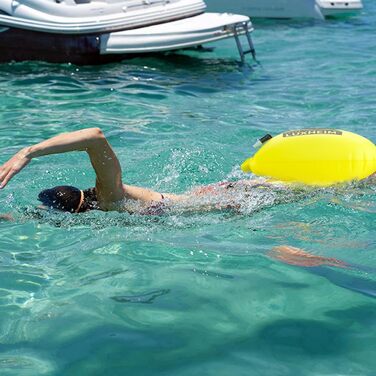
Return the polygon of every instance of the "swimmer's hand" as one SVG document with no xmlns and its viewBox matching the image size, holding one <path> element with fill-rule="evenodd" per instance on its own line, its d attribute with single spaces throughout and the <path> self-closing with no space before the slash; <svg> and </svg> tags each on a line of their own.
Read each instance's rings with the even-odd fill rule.
<svg viewBox="0 0 376 376">
<path fill-rule="evenodd" d="M 2 165 L 0 167 L 0 189 L 3 189 L 12 178 L 17 174 L 25 167 L 27 166 L 31 159 L 28 155 L 28 148 L 24 148 L 17 153 L 12 158 Z"/>
</svg>

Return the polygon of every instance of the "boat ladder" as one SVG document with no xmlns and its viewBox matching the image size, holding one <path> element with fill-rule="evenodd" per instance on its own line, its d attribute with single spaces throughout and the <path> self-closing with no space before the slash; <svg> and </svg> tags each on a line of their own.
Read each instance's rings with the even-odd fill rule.
<svg viewBox="0 0 376 376">
<path fill-rule="evenodd" d="M 256 57 L 256 53 L 250 33 L 248 24 L 250 23 L 246 22 L 240 22 L 242 23 L 237 23 L 233 25 L 233 30 L 234 36 L 239 53 L 242 65 L 243 64 L 245 63 L 245 55 L 250 54 L 251 54 L 254 60 L 257 61 Z M 245 50 L 243 47 L 239 37 L 243 34 L 244 34 L 248 43 L 248 48 L 247 46 Z"/>
</svg>

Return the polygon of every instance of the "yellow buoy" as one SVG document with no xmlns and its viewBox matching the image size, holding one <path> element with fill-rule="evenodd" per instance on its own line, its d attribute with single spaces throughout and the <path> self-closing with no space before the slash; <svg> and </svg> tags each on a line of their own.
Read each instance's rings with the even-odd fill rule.
<svg viewBox="0 0 376 376">
<path fill-rule="evenodd" d="M 253 157 L 246 160 L 241 166 L 243 172 L 251 172 L 257 175 L 266 176 L 281 181 L 302 183 L 311 185 L 326 186 L 347 181 L 363 179 L 376 172 L 376 147 L 373 142 L 359 135 L 346 131 L 334 129 L 302 129 L 283 133 L 266 141 Z"/>
</svg>

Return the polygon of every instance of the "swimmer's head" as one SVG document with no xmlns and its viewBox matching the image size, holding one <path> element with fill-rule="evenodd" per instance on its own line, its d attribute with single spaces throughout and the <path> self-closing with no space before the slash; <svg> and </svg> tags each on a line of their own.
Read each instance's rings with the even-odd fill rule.
<svg viewBox="0 0 376 376">
<path fill-rule="evenodd" d="M 53 209 L 56 209 L 72 213 L 79 213 L 98 208 L 96 195 L 95 188 L 91 188 L 86 190 L 81 190 L 75 187 L 71 186 L 58 186 L 53 188 L 44 190 L 38 194 L 38 200 L 42 202 L 43 206 Z"/>
</svg>

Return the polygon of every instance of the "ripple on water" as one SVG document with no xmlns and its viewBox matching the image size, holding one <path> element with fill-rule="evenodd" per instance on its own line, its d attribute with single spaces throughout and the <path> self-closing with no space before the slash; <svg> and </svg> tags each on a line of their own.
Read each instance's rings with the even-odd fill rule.
<svg viewBox="0 0 376 376">
<path fill-rule="evenodd" d="M 16 374 L 20 376 L 27 376 L 33 373 L 40 375 L 45 375 L 50 374 L 56 371 L 56 367 L 53 361 L 47 360 L 39 357 L 35 354 L 26 354 L 20 355 L 16 352 L 9 352 L 0 354 L 0 366 L 4 375 Z"/>
</svg>

